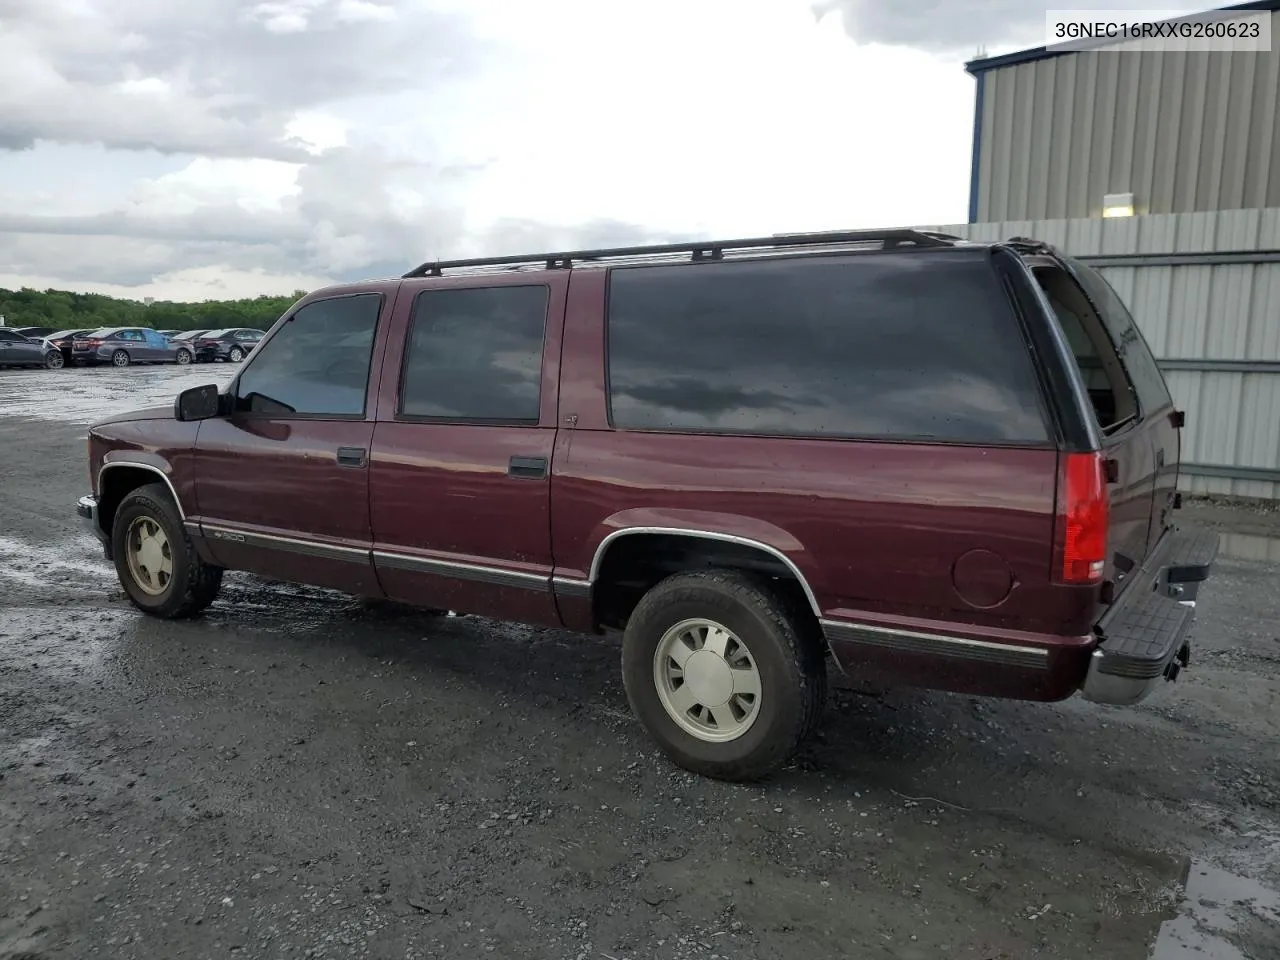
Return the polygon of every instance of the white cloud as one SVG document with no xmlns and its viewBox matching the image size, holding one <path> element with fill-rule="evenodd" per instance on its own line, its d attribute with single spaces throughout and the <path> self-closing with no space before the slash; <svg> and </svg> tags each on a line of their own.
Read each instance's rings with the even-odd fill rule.
<svg viewBox="0 0 1280 960">
<path fill-rule="evenodd" d="M 216 290 L 218 276 L 238 292 L 290 290 L 307 281 L 395 273 L 428 258 L 671 238 L 963 220 L 967 201 L 973 87 L 957 56 L 899 44 L 887 26 L 869 42 L 839 17 L 816 18 L 807 0 L 653 0 L 632 6 L 594 0 L 269 0 L 138 0 L 133 8 L 105 0 L 80 0 L 82 19 L 70 20 L 71 0 L 5 0 L 23 14 L 0 27 L 0 284 L 137 287 L 153 296 Z"/>
<path fill-rule="evenodd" d="M 336 9 L 336 18 L 341 22 L 390 22 L 396 20 L 396 12 L 394 8 L 385 4 L 373 3 L 366 0 L 339 0 Z"/>
<path fill-rule="evenodd" d="M 250 18 L 262 24 L 265 29 L 272 33 L 282 34 L 302 32 L 308 28 L 312 16 L 324 0 L 273 0 L 273 2 L 262 2 L 253 7 L 248 14 Z"/>
<path fill-rule="evenodd" d="M 144 77 L 122 81 L 119 85 L 120 92 L 127 94 L 164 96 L 171 91 L 171 85 L 165 80 L 158 77 Z"/>
<path fill-rule="evenodd" d="M 283 212 L 287 201 L 299 194 L 297 183 L 300 165 L 277 161 L 209 158 L 196 158 L 182 170 L 138 183 L 130 198 L 129 210 L 135 214 L 165 216 L 194 214 L 206 208 L 233 205 L 251 214 Z"/>
<path fill-rule="evenodd" d="M 347 145 L 348 124 L 339 118 L 319 112 L 300 113 L 285 125 L 284 136 L 286 142 L 299 145 L 313 155 L 317 155 L 334 148 Z"/>
</svg>

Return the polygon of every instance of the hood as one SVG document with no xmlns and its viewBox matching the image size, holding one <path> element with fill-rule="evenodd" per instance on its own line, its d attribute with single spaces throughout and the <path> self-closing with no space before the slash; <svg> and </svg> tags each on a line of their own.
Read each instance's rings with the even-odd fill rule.
<svg viewBox="0 0 1280 960">
<path fill-rule="evenodd" d="M 163 406 L 150 407 L 116 414 L 95 422 L 90 429 L 96 429 L 100 427 L 115 424 L 130 422 L 157 420 L 174 420 L 174 405 L 170 403 Z"/>
</svg>

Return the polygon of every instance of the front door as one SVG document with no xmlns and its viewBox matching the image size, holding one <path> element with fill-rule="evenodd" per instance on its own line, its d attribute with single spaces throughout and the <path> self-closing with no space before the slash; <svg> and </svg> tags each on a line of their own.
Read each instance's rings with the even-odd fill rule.
<svg viewBox="0 0 1280 960">
<path fill-rule="evenodd" d="M 0 330 L 0 366 L 7 364 L 29 364 L 31 360 L 23 346 L 27 341 L 25 337 L 20 337 L 11 330 Z"/>
<path fill-rule="evenodd" d="M 150 329 L 142 330 L 146 353 L 145 359 L 149 361 L 162 361 L 172 359 L 174 353 L 170 347 L 167 339 L 157 331 Z"/>
<path fill-rule="evenodd" d="M 380 595 L 371 560 L 368 457 L 373 433 L 375 347 L 379 342 L 379 321 L 388 298 L 372 290 L 305 303 L 264 341 L 229 387 L 235 410 L 227 416 L 202 422 L 197 436 L 196 495 L 200 527 L 216 560 L 229 568 L 248 570 L 270 578 L 326 586 L 362 595 Z"/>
<path fill-rule="evenodd" d="M 370 501 L 376 571 L 387 596 L 401 601 L 533 623 L 559 624 L 551 584 L 550 484 L 552 451 L 555 447 L 558 369 L 568 270 L 531 279 L 520 275 L 403 282 L 398 296 L 388 346 L 372 452 Z"/>
</svg>

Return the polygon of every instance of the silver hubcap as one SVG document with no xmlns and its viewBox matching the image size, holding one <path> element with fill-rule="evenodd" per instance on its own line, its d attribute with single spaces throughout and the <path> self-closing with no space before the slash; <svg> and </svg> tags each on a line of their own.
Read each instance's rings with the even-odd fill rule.
<svg viewBox="0 0 1280 960">
<path fill-rule="evenodd" d="M 61 353 L 49 355 L 46 362 L 48 367 L 53 368 L 59 368 L 63 366 L 64 360 Z"/>
<path fill-rule="evenodd" d="M 149 517 L 139 517 L 132 522 L 127 533 L 125 549 L 130 574 L 136 585 L 147 594 L 154 596 L 162 594 L 171 582 L 173 565 L 170 543 L 161 526 Z"/>
<path fill-rule="evenodd" d="M 230 359 L 234 362 L 240 362 L 243 355 L 239 349 L 233 349 L 230 353 Z"/>
<path fill-rule="evenodd" d="M 726 742 L 739 738 L 749 730 L 758 715 L 761 696 L 761 680 L 756 663 L 745 644 L 723 625 L 699 618 L 686 620 L 672 626 L 659 641 L 654 660 L 654 679 L 662 706 L 679 726 L 694 737 L 707 742 Z"/>
<path fill-rule="evenodd" d="M 121 352 L 113 355 L 113 363 L 118 366 L 124 366 L 128 365 L 129 359 L 126 353 Z"/>
<path fill-rule="evenodd" d="M 177 364 L 188 364 L 190 361 L 190 354 L 185 351 L 180 351 L 177 355 Z"/>
</svg>

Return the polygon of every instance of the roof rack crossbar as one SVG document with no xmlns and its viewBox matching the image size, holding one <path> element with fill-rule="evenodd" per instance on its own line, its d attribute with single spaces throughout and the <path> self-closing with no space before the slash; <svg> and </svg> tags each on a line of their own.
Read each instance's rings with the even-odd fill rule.
<svg viewBox="0 0 1280 960">
<path fill-rule="evenodd" d="M 501 256 L 441 261 L 427 261 L 403 275 L 404 279 L 443 276 L 443 270 L 478 267 L 531 266 L 541 263 L 547 270 L 571 268 L 575 261 L 596 262 L 607 259 L 640 257 L 654 255 L 688 254 L 694 262 L 723 259 L 725 251 L 767 248 L 780 248 L 879 242 L 886 251 L 906 247 L 943 247 L 952 245 L 962 239 L 944 234 L 910 229 L 888 229 L 783 235 L 729 240 L 620 247 L 552 253 Z"/>
</svg>

